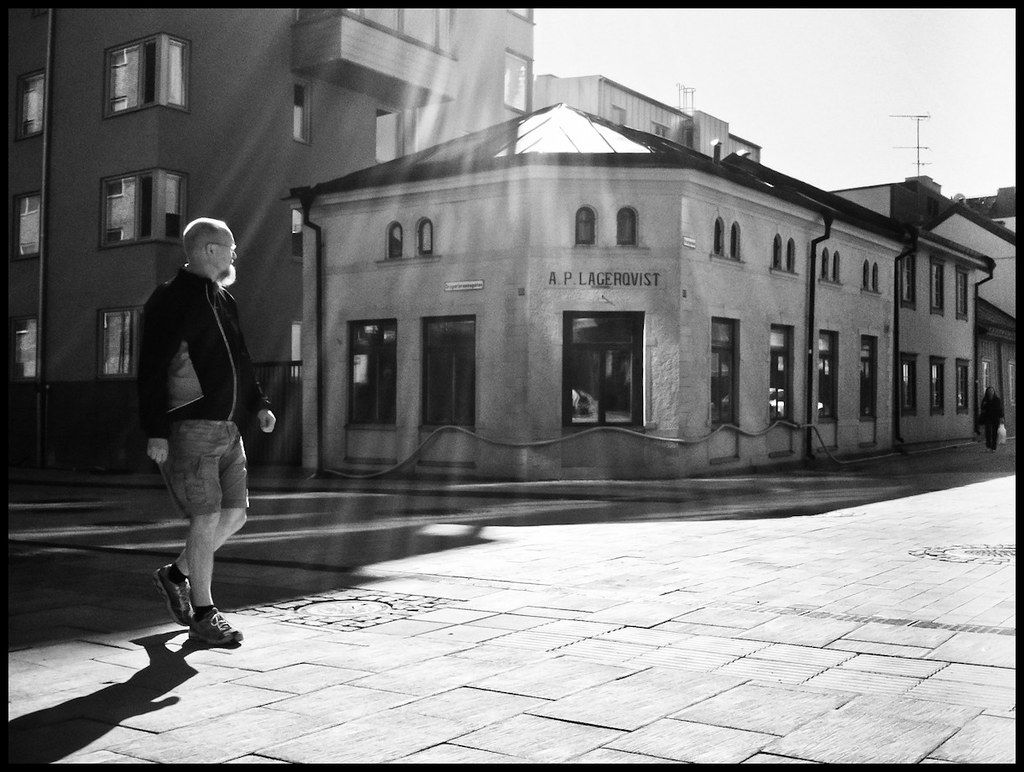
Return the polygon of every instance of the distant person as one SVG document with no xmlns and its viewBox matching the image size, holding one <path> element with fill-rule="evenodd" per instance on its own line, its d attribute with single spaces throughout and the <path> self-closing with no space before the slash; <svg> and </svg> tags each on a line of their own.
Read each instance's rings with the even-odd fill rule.
<svg viewBox="0 0 1024 772">
<path fill-rule="evenodd" d="M 214 552 L 245 523 L 248 503 L 246 458 L 239 430 L 244 412 L 257 413 L 261 431 L 272 432 L 276 420 L 256 378 L 242 334 L 235 299 L 224 289 L 235 281 L 235 243 L 232 232 L 223 221 L 200 217 L 186 226 L 182 238 L 186 262 L 173 279 L 157 287 L 144 307 L 138 382 L 141 423 L 148 438 L 147 455 L 158 464 L 176 506 L 190 521 L 184 549 L 175 561 L 154 571 L 153 578 L 175 622 L 189 627 L 189 638 L 211 644 L 241 643 L 243 637 L 215 607 L 211 592 Z"/>
<path fill-rule="evenodd" d="M 1004 412 L 1002 402 L 991 385 L 986 390 L 980 406 L 977 424 L 984 426 L 986 448 L 993 453 L 998 448 L 998 430 L 1004 419 Z M 976 425 L 976 434 L 979 431 Z"/>
</svg>

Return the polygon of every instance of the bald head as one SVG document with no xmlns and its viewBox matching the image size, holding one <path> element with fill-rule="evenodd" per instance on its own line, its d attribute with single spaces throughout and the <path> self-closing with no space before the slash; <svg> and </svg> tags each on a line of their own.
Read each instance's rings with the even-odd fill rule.
<svg viewBox="0 0 1024 772">
<path fill-rule="evenodd" d="M 186 227 L 182 237 L 184 250 L 187 258 L 190 262 L 196 259 L 201 259 L 201 255 L 206 244 L 226 239 L 233 240 L 233 236 L 225 221 L 205 217 L 193 220 Z"/>
<path fill-rule="evenodd" d="M 233 265 L 235 254 L 235 246 L 233 234 L 224 221 L 210 218 L 198 218 L 189 223 L 184 230 L 182 240 L 187 262 L 186 268 L 192 272 L 209 277 L 223 286 L 228 286 L 235 281 L 235 270 Z"/>
</svg>

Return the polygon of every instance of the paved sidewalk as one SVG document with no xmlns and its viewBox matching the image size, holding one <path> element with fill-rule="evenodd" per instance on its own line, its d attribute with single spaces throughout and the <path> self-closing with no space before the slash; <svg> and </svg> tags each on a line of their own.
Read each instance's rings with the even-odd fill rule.
<svg viewBox="0 0 1024 772">
<path fill-rule="evenodd" d="M 159 603 L 148 585 L 136 596 L 125 590 L 125 574 L 144 584 L 155 563 L 151 556 L 119 554 L 105 566 L 94 557 L 11 543 L 11 567 L 44 566 L 34 590 L 8 600 L 67 617 L 61 639 L 17 645 L 9 654 L 9 761 L 46 762 L 666 762 L 1015 762 L 1015 476 L 945 490 L 806 517 L 730 520 L 664 520 L 514 527 L 446 523 L 426 527 L 439 538 L 472 530 L 467 546 L 379 563 L 352 575 L 313 577 L 297 569 L 219 564 L 217 579 L 239 603 L 220 606 L 247 635 L 236 649 L 194 647 L 182 629 L 138 611 Z M 139 620 L 123 633 L 125 617 Z"/>
</svg>

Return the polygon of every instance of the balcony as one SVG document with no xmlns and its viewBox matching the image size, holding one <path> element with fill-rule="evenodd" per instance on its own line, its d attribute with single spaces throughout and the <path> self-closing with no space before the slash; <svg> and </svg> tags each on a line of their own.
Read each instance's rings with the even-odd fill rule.
<svg viewBox="0 0 1024 772">
<path fill-rule="evenodd" d="M 326 80 L 342 87 L 367 94 L 396 107 L 411 107 L 454 99 L 454 57 L 433 46 L 369 20 L 340 9 L 302 9 L 292 28 L 292 69 L 298 73 Z"/>
</svg>

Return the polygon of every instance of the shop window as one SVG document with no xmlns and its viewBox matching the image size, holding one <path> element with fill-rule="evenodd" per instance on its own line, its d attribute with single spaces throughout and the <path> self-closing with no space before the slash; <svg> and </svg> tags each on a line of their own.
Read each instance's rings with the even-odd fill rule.
<svg viewBox="0 0 1024 772">
<path fill-rule="evenodd" d="M 388 226 L 387 237 L 387 255 L 388 259 L 400 259 L 403 255 L 403 229 L 399 222 L 393 222 Z"/>
<path fill-rule="evenodd" d="M 968 316 L 968 277 L 967 273 L 958 269 L 955 274 L 956 289 L 955 307 L 957 319 L 962 319 L 966 320 Z"/>
<path fill-rule="evenodd" d="M 397 351 L 397 322 L 393 318 L 382 320 L 356 321 L 349 324 L 350 351 L 349 384 L 349 419 L 352 424 L 394 424 L 396 415 Z M 293 359 L 297 353 L 293 350 Z"/>
<path fill-rule="evenodd" d="M 476 360 L 475 316 L 461 317 L 441 317 L 424 319 L 423 346 L 423 423 L 427 425 L 450 425 L 471 426 L 475 424 Z"/>
<path fill-rule="evenodd" d="M 838 333 L 821 329 L 819 333 L 818 354 L 818 419 L 836 419 L 838 398 L 837 389 L 838 382 L 837 371 L 838 344 L 837 346 Z"/>
<path fill-rule="evenodd" d="M 582 207 L 577 210 L 575 220 L 575 243 L 578 245 L 591 245 L 595 244 L 596 238 L 596 217 L 593 209 L 589 207 Z"/>
<path fill-rule="evenodd" d="M 770 329 L 769 399 L 769 417 L 770 421 L 783 420 L 790 420 L 792 416 L 792 327 L 772 325 Z"/>
<path fill-rule="evenodd" d="M 956 412 L 959 414 L 969 412 L 969 360 L 957 359 L 955 364 L 956 370 Z"/>
<path fill-rule="evenodd" d="M 108 50 L 106 56 L 106 86 L 105 115 L 109 116 L 133 109 L 156 105 L 161 105 L 186 108 L 186 98 L 188 62 L 188 44 L 184 41 L 162 34 L 154 37 Z"/>
<path fill-rule="evenodd" d="M 291 255 L 296 258 L 303 258 L 303 214 L 301 210 L 297 209 L 291 209 Z"/>
<path fill-rule="evenodd" d="M 624 207 L 619 210 L 617 214 L 616 241 L 617 245 L 624 246 L 635 246 L 637 243 L 637 215 L 635 210 L 629 207 Z"/>
<path fill-rule="evenodd" d="M 782 268 L 782 241 L 780 235 L 776 234 L 773 241 L 771 268 L 778 270 Z"/>
<path fill-rule="evenodd" d="M 510 52 L 505 52 L 504 90 L 504 101 L 506 106 L 521 112 L 528 112 L 529 106 L 529 85 L 532 81 L 531 70 L 531 62 L 525 58 Z"/>
<path fill-rule="evenodd" d="M 35 193 L 15 197 L 15 204 L 14 245 L 13 254 L 14 259 L 39 257 L 40 219 L 40 195 Z"/>
<path fill-rule="evenodd" d="M 16 132 L 16 138 L 20 139 L 41 134 L 43 129 L 45 77 L 42 71 L 18 77 L 18 108 Z"/>
<path fill-rule="evenodd" d="M 915 415 L 917 407 L 916 393 L 917 389 L 916 366 L 917 354 L 901 353 L 900 358 L 900 412 L 904 415 Z"/>
<path fill-rule="evenodd" d="M 787 241 L 786 254 L 786 270 L 790 272 L 795 272 L 795 241 L 791 238 Z"/>
<path fill-rule="evenodd" d="M 309 90 L 307 85 L 296 82 L 293 86 L 293 139 L 307 144 L 310 140 L 309 126 L 310 122 L 308 99 Z"/>
<path fill-rule="evenodd" d="M 103 180 L 104 205 L 103 218 L 102 245 L 107 246 L 156 239 L 180 239 L 184 209 L 184 176 L 162 170 L 154 170 L 126 176 Z"/>
<path fill-rule="evenodd" d="M 11 347 L 12 359 L 11 378 L 16 381 L 30 380 L 36 377 L 37 348 L 38 344 L 38 331 L 37 320 L 34 316 L 12 319 L 12 336 Z"/>
<path fill-rule="evenodd" d="M 837 250 L 832 257 L 832 265 L 831 280 L 835 283 L 840 283 L 840 254 Z"/>
<path fill-rule="evenodd" d="M 98 328 L 99 350 L 98 375 L 102 378 L 134 377 L 136 373 L 138 354 L 138 340 L 139 308 L 119 308 L 99 311 Z"/>
<path fill-rule="evenodd" d="M 877 388 L 877 338 L 873 336 L 861 336 L 860 367 L 860 417 L 865 418 L 876 418 Z"/>
<path fill-rule="evenodd" d="M 930 414 L 940 414 L 944 413 L 944 390 L 945 362 L 944 358 L 936 357 L 930 357 Z"/>
<path fill-rule="evenodd" d="M 740 229 L 738 222 L 733 222 L 730 233 L 730 243 L 729 258 L 736 260 L 740 260 L 741 256 Z"/>
<path fill-rule="evenodd" d="M 722 256 L 724 253 L 724 222 L 721 217 L 715 219 L 714 227 L 713 250 L 713 254 Z"/>
<path fill-rule="evenodd" d="M 871 289 L 875 292 L 879 292 L 879 278 L 878 267 L 877 263 L 873 263 L 871 271 Z"/>
<path fill-rule="evenodd" d="M 433 255 L 433 225 L 430 219 L 424 218 L 419 221 L 417 228 L 417 255 Z"/>
<path fill-rule="evenodd" d="M 909 255 L 904 257 L 900 263 L 900 302 L 902 307 L 914 307 L 916 303 L 916 259 L 915 255 Z"/>
<path fill-rule="evenodd" d="M 735 424 L 737 415 L 736 397 L 738 393 L 737 364 L 737 332 L 738 322 L 731 319 L 711 318 L 711 370 L 710 374 L 711 420 L 712 424 Z"/>
<path fill-rule="evenodd" d="M 625 313 L 609 312 L 587 313 L 565 312 L 563 319 L 563 425 L 638 425 L 642 423 L 641 399 L 642 393 L 642 363 L 643 313 Z"/>
<path fill-rule="evenodd" d="M 930 309 L 932 313 L 941 314 L 944 312 L 944 266 L 941 262 L 932 261 L 930 264 Z"/>
<path fill-rule="evenodd" d="M 829 252 L 828 248 L 823 248 L 821 255 L 820 270 L 819 276 L 821 280 L 829 280 Z"/>
</svg>

